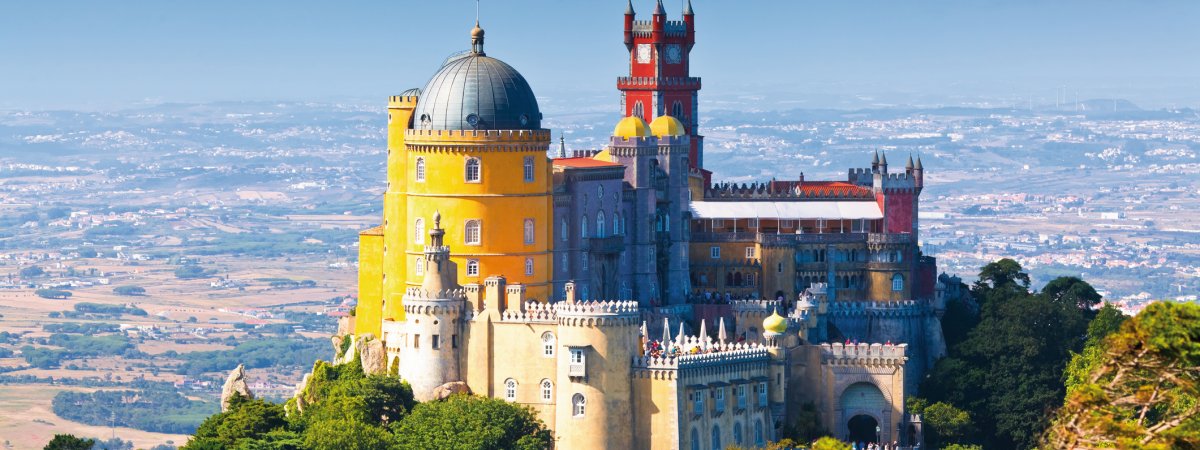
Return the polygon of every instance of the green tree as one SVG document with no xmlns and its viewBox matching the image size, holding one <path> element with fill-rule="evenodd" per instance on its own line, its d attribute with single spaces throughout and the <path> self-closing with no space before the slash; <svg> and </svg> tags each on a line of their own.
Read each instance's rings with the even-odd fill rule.
<svg viewBox="0 0 1200 450">
<path fill-rule="evenodd" d="M 244 440 L 254 440 L 270 432 L 285 429 L 288 425 L 282 405 L 259 399 L 248 399 L 236 394 L 230 401 L 230 407 L 228 411 L 211 416 L 198 427 L 194 436 L 182 449 L 191 450 L 207 449 L 216 444 L 222 448 L 234 448 Z"/>
<path fill-rule="evenodd" d="M 115 294 L 125 296 L 139 296 L 144 295 L 146 291 L 143 287 L 137 286 L 128 285 L 126 286 L 119 286 L 114 288 L 113 291 Z"/>
<path fill-rule="evenodd" d="M 796 415 L 795 421 L 783 427 L 782 436 L 800 442 L 811 442 L 816 439 L 831 434 L 821 424 L 820 415 L 815 405 L 811 402 L 807 402 L 802 405 Z"/>
<path fill-rule="evenodd" d="M 194 264 L 188 264 L 179 267 L 174 272 L 175 276 L 180 279 L 187 279 L 206 278 L 210 276 L 212 272 L 201 267 L 201 266 Z"/>
<path fill-rule="evenodd" d="M 851 445 L 831 437 L 827 437 L 823 437 L 815 441 L 812 446 L 812 450 L 851 450 Z"/>
<path fill-rule="evenodd" d="M 1103 357 L 1070 393 L 1042 441 L 1044 446 L 1052 448 L 1113 448 L 1158 450 L 1200 448 L 1200 305 L 1157 302 L 1146 307 L 1140 314 L 1125 321 L 1117 332 L 1105 337 L 1098 347 L 1103 348 Z"/>
<path fill-rule="evenodd" d="M 498 399 L 464 395 L 455 395 L 443 401 L 419 404 L 393 428 L 397 446 L 408 449 L 451 449 L 474 450 L 507 449 L 543 449 L 551 447 L 553 441 L 552 434 L 530 409 Z"/>
<path fill-rule="evenodd" d="M 35 290 L 35 295 L 43 298 L 50 299 L 65 299 L 70 297 L 74 294 L 72 292 L 64 290 L 43 288 Z"/>
<path fill-rule="evenodd" d="M 45 276 L 46 272 L 39 266 L 34 265 L 20 269 L 19 274 L 22 278 L 31 278 Z"/>
<path fill-rule="evenodd" d="M 95 439 L 84 439 L 68 434 L 56 434 L 53 438 L 44 448 L 44 450 L 91 450 L 95 444 Z"/>
<path fill-rule="evenodd" d="M 1081 309 L 1087 309 L 1099 304 L 1102 298 L 1100 294 L 1089 284 L 1077 277 L 1071 276 L 1067 277 L 1060 277 L 1051 281 L 1042 289 L 1042 293 L 1046 295 L 1054 301 L 1077 305 L 1076 306 Z"/>
<path fill-rule="evenodd" d="M 391 446 L 392 437 L 385 428 L 358 420 L 350 419 L 319 420 L 309 423 L 304 433 L 304 443 L 306 448 L 316 450 L 385 450 Z"/>
<path fill-rule="evenodd" d="M 1079 353 L 1073 355 L 1064 372 L 1064 380 L 1068 395 L 1078 386 L 1087 382 L 1089 376 L 1097 366 L 1105 361 L 1105 353 L 1106 349 L 1103 343 L 1105 338 L 1118 331 L 1120 326 L 1127 318 L 1122 312 L 1111 305 L 1107 304 L 1099 310 L 1089 325 L 1084 349 Z"/>
</svg>

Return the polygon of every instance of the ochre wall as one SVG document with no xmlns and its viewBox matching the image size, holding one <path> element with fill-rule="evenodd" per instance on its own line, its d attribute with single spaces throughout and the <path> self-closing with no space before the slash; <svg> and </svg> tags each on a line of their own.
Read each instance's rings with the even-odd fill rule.
<svg viewBox="0 0 1200 450">
<path fill-rule="evenodd" d="M 355 333 L 358 337 L 369 332 L 378 338 L 381 334 L 383 299 L 382 295 L 383 291 L 382 281 L 383 265 L 382 251 L 383 245 L 383 236 L 379 227 L 359 233 L 359 244 L 358 301 L 356 309 L 356 322 Z"/>
</svg>

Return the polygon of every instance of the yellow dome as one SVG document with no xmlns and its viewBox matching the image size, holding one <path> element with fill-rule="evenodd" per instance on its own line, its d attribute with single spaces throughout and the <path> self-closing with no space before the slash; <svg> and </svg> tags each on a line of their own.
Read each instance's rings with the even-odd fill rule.
<svg viewBox="0 0 1200 450">
<path fill-rule="evenodd" d="M 606 149 L 597 153 L 593 158 L 594 159 L 599 161 L 608 162 L 617 162 L 608 149 Z"/>
<path fill-rule="evenodd" d="M 788 325 L 787 320 L 778 314 L 776 309 L 772 314 L 772 315 L 763 320 L 762 326 L 765 332 L 771 332 L 779 334 L 783 334 L 787 331 Z"/>
<path fill-rule="evenodd" d="M 671 136 L 682 136 L 687 134 L 683 124 L 676 118 L 669 116 L 659 116 L 653 120 L 650 126 L 651 133 L 656 137 Z"/>
<path fill-rule="evenodd" d="M 613 132 L 613 136 L 620 137 L 626 139 L 637 137 L 646 137 L 650 135 L 650 129 L 645 122 L 640 118 L 635 116 L 631 116 L 622 119 L 617 125 Z"/>
</svg>

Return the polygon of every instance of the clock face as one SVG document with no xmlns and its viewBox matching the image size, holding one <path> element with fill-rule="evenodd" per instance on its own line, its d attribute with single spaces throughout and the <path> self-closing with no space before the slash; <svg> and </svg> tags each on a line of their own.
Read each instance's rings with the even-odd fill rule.
<svg viewBox="0 0 1200 450">
<path fill-rule="evenodd" d="M 651 62 L 652 48 L 651 44 L 638 44 L 636 58 L 637 56 L 637 62 L 643 64 Z"/>
<path fill-rule="evenodd" d="M 681 62 L 682 57 L 682 53 L 681 49 L 679 45 L 669 45 L 666 49 L 666 62 L 670 64 L 677 64 Z"/>
</svg>

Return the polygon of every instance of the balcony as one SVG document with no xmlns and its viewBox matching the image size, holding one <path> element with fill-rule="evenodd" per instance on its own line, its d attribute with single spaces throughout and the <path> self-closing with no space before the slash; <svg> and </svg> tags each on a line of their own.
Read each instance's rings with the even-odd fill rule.
<svg viewBox="0 0 1200 450">
<path fill-rule="evenodd" d="M 872 233 L 867 236 L 867 242 L 870 244 L 903 244 L 912 243 L 913 235 L 909 233 Z"/>
<path fill-rule="evenodd" d="M 751 243 L 755 241 L 757 233 L 749 232 L 697 232 L 691 234 L 691 241 L 698 243 L 732 243 L 736 242 Z"/>
<path fill-rule="evenodd" d="M 586 377 L 586 365 L 583 363 L 568 363 L 568 377 Z"/>
<path fill-rule="evenodd" d="M 583 249 L 588 252 L 595 253 L 601 253 L 614 254 L 624 251 L 624 236 L 610 236 L 601 238 L 589 238 L 583 240 Z"/>
</svg>

